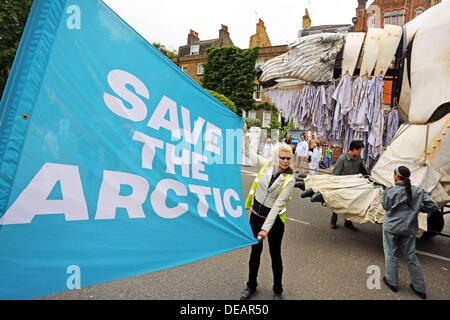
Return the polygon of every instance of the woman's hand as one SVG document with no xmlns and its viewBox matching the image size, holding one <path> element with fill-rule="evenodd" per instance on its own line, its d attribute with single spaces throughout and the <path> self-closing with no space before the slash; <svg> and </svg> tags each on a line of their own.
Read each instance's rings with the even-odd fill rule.
<svg viewBox="0 0 450 320">
<path fill-rule="evenodd" d="M 258 240 L 261 242 L 264 241 L 267 236 L 267 232 L 263 230 L 261 230 L 258 234 Z M 260 238 L 262 239 L 259 240 L 259 238 Z"/>
</svg>

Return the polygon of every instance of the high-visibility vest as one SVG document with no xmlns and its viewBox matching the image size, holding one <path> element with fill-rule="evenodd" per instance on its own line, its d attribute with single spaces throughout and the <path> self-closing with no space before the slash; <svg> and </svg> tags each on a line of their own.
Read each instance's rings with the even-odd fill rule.
<svg viewBox="0 0 450 320">
<path fill-rule="evenodd" d="M 265 165 L 262 168 L 257 175 L 252 185 L 248 196 L 245 203 L 245 207 L 246 209 L 250 209 L 253 205 L 256 191 L 261 176 L 264 170 L 272 164 L 270 162 Z M 284 204 L 282 209 L 279 213 L 280 218 L 283 223 L 285 223 L 286 211 L 286 207 Z M 289 177 L 293 175 L 287 174 L 285 178 L 281 189 L 279 193 L 279 195 L 284 188 L 287 182 Z M 289 197 L 288 201 L 290 201 L 292 197 Z"/>
</svg>

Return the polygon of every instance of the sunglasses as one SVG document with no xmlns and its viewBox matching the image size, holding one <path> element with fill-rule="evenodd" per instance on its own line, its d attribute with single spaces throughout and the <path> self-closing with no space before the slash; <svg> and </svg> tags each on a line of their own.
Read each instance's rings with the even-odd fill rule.
<svg viewBox="0 0 450 320">
<path fill-rule="evenodd" d="M 278 157 L 282 160 L 291 160 L 291 157 L 280 157 L 282 156 Z"/>
</svg>

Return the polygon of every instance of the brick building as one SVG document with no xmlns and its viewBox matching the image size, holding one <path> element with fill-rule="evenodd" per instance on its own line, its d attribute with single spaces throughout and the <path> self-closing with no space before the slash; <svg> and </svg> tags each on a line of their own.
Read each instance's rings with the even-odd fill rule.
<svg viewBox="0 0 450 320">
<path fill-rule="evenodd" d="M 208 40 L 200 40 L 198 33 L 191 29 L 187 38 L 187 44 L 179 47 L 177 58 L 170 59 L 174 63 L 190 76 L 195 81 L 200 84 L 203 76 L 203 64 L 207 62 L 206 49 L 213 46 L 218 47 L 233 45 L 227 26 L 221 25 L 219 32 L 219 38 Z M 259 46 L 257 61 L 255 67 L 260 64 L 274 57 L 287 52 L 287 45 L 282 45 L 272 46 L 263 22 L 260 18 L 256 26 L 256 33 L 250 37 L 249 48 Z M 262 125 L 268 126 L 272 118 L 272 113 L 262 108 L 255 110 L 251 110 L 247 112 L 239 109 L 238 113 L 246 117 L 256 118 L 260 120 Z M 257 82 L 255 77 L 254 103 L 257 105 L 266 102 L 271 103 L 265 96 L 261 87 Z"/>
<path fill-rule="evenodd" d="M 272 46 L 263 21 L 260 18 L 256 26 L 256 33 L 250 37 L 249 48 L 258 47 L 258 55 L 255 68 L 264 63 L 264 62 L 287 52 L 287 45 L 282 45 Z M 263 108 L 260 108 L 247 111 L 241 110 L 243 116 L 259 119 L 263 128 L 268 127 L 271 121 L 273 116 L 277 116 L 279 122 L 281 119 L 279 112 L 272 112 Z M 254 84 L 255 88 L 254 93 L 254 103 L 256 106 L 265 102 L 272 104 L 270 100 L 264 95 L 264 90 L 258 83 L 257 79 L 255 77 Z"/>
<path fill-rule="evenodd" d="M 432 6 L 441 2 L 441 0 L 374 0 L 366 10 L 367 0 L 358 0 L 358 6 L 356 10 L 356 16 L 358 19 L 356 26 L 356 31 L 363 32 L 367 32 L 368 28 L 383 28 L 385 24 L 403 25 L 416 17 Z M 392 81 L 392 77 L 386 75 L 384 83 L 383 104 L 391 104 Z"/>
<path fill-rule="evenodd" d="M 377 28 L 383 28 L 384 24 L 402 25 L 413 19 L 435 4 L 440 3 L 442 0 L 374 0 L 370 6 L 364 11 L 367 0 L 363 1 L 359 0 L 359 5 L 360 13 L 359 17 L 363 18 L 360 26 L 364 28 L 358 30 L 361 30 L 367 31 L 368 27 Z"/>
<path fill-rule="evenodd" d="M 232 46 L 233 42 L 228 31 L 228 27 L 222 24 L 219 30 L 219 37 L 215 39 L 205 40 L 200 40 L 198 33 L 191 29 L 187 38 L 187 44 L 179 46 L 177 58 L 170 59 L 185 72 L 195 81 L 200 84 L 200 80 L 203 75 L 203 64 L 207 62 L 206 49 L 213 46 L 215 47 Z"/>
</svg>

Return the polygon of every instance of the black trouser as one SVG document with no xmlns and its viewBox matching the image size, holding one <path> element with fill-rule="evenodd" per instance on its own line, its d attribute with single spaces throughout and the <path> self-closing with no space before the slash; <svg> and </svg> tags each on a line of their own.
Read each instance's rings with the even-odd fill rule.
<svg viewBox="0 0 450 320">
<path fill-rule="evenodd" d="M 333 212 L 331 218 L 331 223 L 336 224 L 338 219 L 338 215 Z M 348 220 L 345 220 L 344 224 L 345 226 L 349 226 L 353 225 L 352 221 Z"/>
<path fill-rule="evenodd" d="M 281 254 L 281 245 L 285 227 L 279 216 L 278 216 L 267 236 L 272 264 L 273 278 L 274 282 L 273 289 L 274 293 L 283 293 L 282 282 L 282 278 L 283 268 Z M 260 264 L 260 258 L 263 248 L 263 243 L 261 242 L 252 246 L 249 264 L 249 279 L 247 283 L 247 286 L 252 289 L 256 289 L 257 285 L 257 277 Z M 261 230 L 261 228 L 264 223 L 265 219 L 259 217 L 252 213 L 250 219 L 250 223 L 255 239 Z"/>
</svg>

